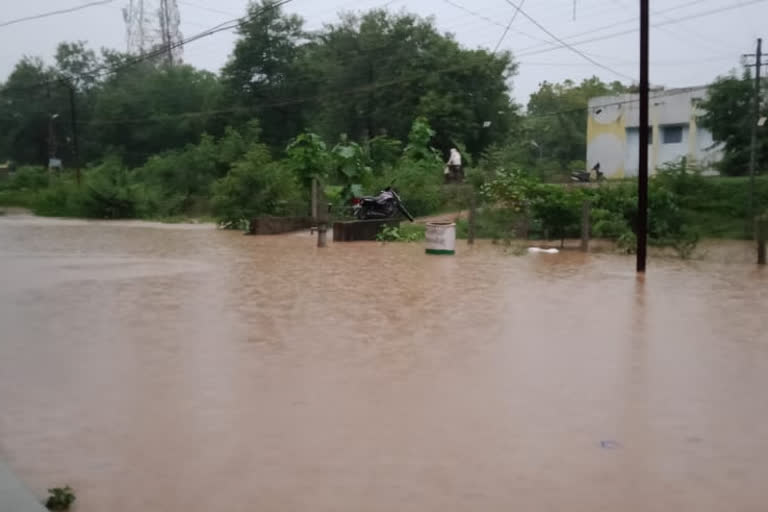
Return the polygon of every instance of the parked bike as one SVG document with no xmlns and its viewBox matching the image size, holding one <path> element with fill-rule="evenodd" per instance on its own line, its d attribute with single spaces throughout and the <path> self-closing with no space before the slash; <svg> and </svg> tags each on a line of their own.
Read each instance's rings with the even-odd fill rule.
<svg viewBox="0 0 768 512">
<path fill-rule="evenodd" d="M 576 182 L 580 182 L 587 183 L 593 181 L 599 182 L 605 179 L 604 173 L 600 171 L 600 163 L 598 162 L 592 169 L 594 172 L 594 179 L 592 176 L 592 172 L 573 172 L 571 175 L 571 180 Z"/>
<path fill-rule="evenodd" d="M 358 220 L 381 219 L 386 219 L 393 218 L 397 215 L 398 211 L 412 222 L 414 218 L 405 207 L 400 197 L 391 185 L 382 190 L 377 196 L 366 196 L 353 199 L 353 214 Z"/>
</svg>

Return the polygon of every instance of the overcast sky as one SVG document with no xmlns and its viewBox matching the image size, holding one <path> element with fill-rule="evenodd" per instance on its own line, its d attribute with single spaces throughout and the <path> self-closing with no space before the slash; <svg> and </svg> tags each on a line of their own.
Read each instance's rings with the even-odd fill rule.
<svg viewBox="0 0 768 512">
<path fill-rule="evenodd" d="M 522 10 L 554 35 L 570 43 L 601 67 L 556 42 L 524 15 L 517 16 L 501 47 L 511 50 L 520 64 L 519 73 L 513 80 L 513 97 L 524 104 L 541 81 L 577 80 L 594 75 L 606 80 L 637 78 L 638 46 L 638 0 L 577 0 L 574 20 L 574 0 L 527 0 Z M 651 22 L 656 25 L 651 34 L 651 82 L 669 87 L 706 84 L 717 76 L 739 66 L 741 54 L 754 52 L 756 38 L 768 35 L 768 0 L 651 0 Z M 515 9 L 505 0 L 294 0 L 284 9 L 304 16 L 308 28 L 317 28 L 336 19 L 338 11 L 363 10 L 384 5 L 391 10 L 405 9 L 426 16 L 433 16 L 440 31 L 453 33 L 463 46 L 494 48 Z M 121 11 L 129 0 L 115 0 L 109 4 L 48 18 L 0 27 L 0 80 L 5 78 L 19 58 L 26 54 L 40 56 L 49 61 L 58 42 L 68 40 L 86 40 L 93 47 L 125 48 L 125 29 Z M 188 36 L 243 14 L 247 0 L 178 0 L 184 36 Z M 221 68 L 232 48 L 235 36 L 231 33 L 220 33 L 186 45 L 183 60 L 193 65 L 215 71 Z M 0 23 L 22 17 L 84 4 L 90 0 L 26 0 L 4 2 L 0 14 Z M 148 5 L 159 0 L 144 0 Z"/>
</svg>

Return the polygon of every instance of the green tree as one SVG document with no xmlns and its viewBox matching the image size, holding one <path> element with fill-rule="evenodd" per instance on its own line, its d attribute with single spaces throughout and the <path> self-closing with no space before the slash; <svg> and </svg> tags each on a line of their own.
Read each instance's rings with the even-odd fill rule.
<svg viewBox="0 0 768 512">
<path fill-rule="evenodd" d="M 235 164 L 226 176 L 215 182 L 213 186 L 212 207 L 220 225 L 227 228 L 245 228 L 251 219 L 258 215 L 296 215 L 303 204 L 301 190 L 296 176 L 290 169 L 278 162 L 272 161 L 268 148 L 262 144 L 255 144 L 243 158 Z"/>
<path fill-rule="evenodd" d="M 146 161 L 151 155 L 199 141 L 201 134 L 207 132 L 217 136 L 223 129 L 223 116 L 214 112 L 221 103 L 221 85 L 216 76 L 210 72 L 197 70 L 191 66 L 157 67 L 152 62 L 142 62 L 113 74 L 103 83 L 95 94 L 92 119 L 86 132 L 86 138 L 94 142 L 102 152 L 110 152 L 120 155 L 127 164 L 136 165 Z"/>
<path fill-rule="evenodd" d="M 598 96 L 618 94 L 628 92 L 628 88 L 619 82 L 605 83 L 596 77 L 584 80 L 579 84 L 567 79 L 562 84 L 543 82 L 537 91 L 532 94 L 528 103 L 525 127 L 516 143 L 521 155 L 527 155 L 527 160 L 544 165 L 555 166 L 562 173 L 568 172 L 572 161 L 584 161 L 586 156 L 587 105 L 590 99 Z"/>
<path fill-rule="evenodd" d="M 516 66 L 508 53 L 492 54 L 484 50 L 465 50 L 450 36 L 439 33 L 432 20 L 405 13 L 393 14 L 385 10 L 373 10 L 361 15 L 345 13 L 337 23 L 329 24 L 302 47 L 302 67 L 321 101 L 311 104 L 311 123 L 326 137 L 346 132 L 355 141 L 384 135 L 401 140 L 406 139 L 414 115 L 429 117 L 436 132 L 435 144 L 445 152 L 454 140 L 465 141 L 469 152 L 476 154 L 492 142 L 505 139 L 510 113 L 514 109 L 509 97 L 509 79 L 515 74 Z"/>
<path fill-rule="evenodd" d="M 65 91 L 55 83 L 56 70 L 48 66 L 39 58 L 24 57 L 16 65 L 6 81 L 0 88 L 0 162 L 9 159 L 22 164 L 30 164 L 47 165 L 49 153 L 49 128 L 53 127 L 56 133 L 60 131 L 63 119 L 62 114 L 67 111 L 68 100 Z"/>
<path fill-rule="evenodd" d="M 719 78 L 709 87 L 707 99 L 701 103 L 701 109 L 705 112 L 701 119 L 701 124 L 712 132 L 714 140 L 724 144 L 724 157 L 720 164 L 720 169 L 725 173 L 731 175 L 744 175 L 748 173 L 750 156 L 751 132 L 753 117 L 754 82 L 747 70 L 742 77 L 734 75 Z M 758 170 L 764 170 L 768 165 L 768 146 L 766 142 L 768 131 L 759 130 Z M 764 109 L 762 115 L 766 115 Z"/>
<path fill-rule="evenodd" d="M 274 147 L 282 147 L 297 133 L 304 129 L 304 110 L 302 104 L 293 100 L 304 92 L 306 83 L 297 64 L 300 42 L 306 37 L 302 29 L 303 21 L 299 16 L 284 14 L 274 0 L 263 0 L 248 4 L 249 21 L 240 26 L 238 33 L 239 37 L 231 55 L 221 74 L 231 100 L 240 110 L 239 119 L 258 118 L 264 130 L 263 140 Z"/>
</svg>

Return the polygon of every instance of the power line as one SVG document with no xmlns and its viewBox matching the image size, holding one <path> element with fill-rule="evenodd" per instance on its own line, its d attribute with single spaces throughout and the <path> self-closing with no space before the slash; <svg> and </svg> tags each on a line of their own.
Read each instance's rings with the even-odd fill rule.
<svg viewBox="0 0 768 512">
<path fill-rule="evenodd" d="M 521 0 L 520 6 L 514 13 L 501 36 L 494 49 L 492 53 L 495 54 L 506 37 L 513 23 L 520 12 L 520 10 L 524 4 L 526 0 Z"/>
<path fill-rule="evenodd" d="M 184 5 L 202 10 L 213 13 L 220 14 L 228 16 L 236 16 L 236 14 L 231 12 L 221 10 L 205 6 L 184 0 L 178 0 L 178 4 Z"/>
<path fill-rule="evenodd" d="M 637 24 L 640 19 L 636 16 L 631 17 L 620 20 L 586 31 L 568 35 L 563 37 L 563 39 L 570 40 L 579 37 L 592 34 L 613 28 L 620 25 L 630 24 Z M 679 4 L 668 8 L 655 11 L 656 14 L 659 15 L 693 6 L 708 1 L 706 0 L 691 0 L 683 4 Z M 545 46 L 542 44 L 530 46 L 520 50 L 522 51 L 533 50 Z M 548 46 L 553 45 L 549 40 L 544 43 Z"/>
<path fill-rule="evenodd" d="M 89 72 L 78 75 L 78 79 L 88 78 L 95 79 L 120 71 L 144 61 L 158 57 L 172 50 L 198 40 L 220 32 L 244 26 L 266 12 L 282 6 L 294 0 L 280 0 L 269 4 L 246 16 L 223 22 L 197 34 L 173 44 L 161 47 L 133 58 L 115 66 L 110 67 L 102 66 Z M 54 84 L 65 84 L 69 81 L 64 78 L 53 79 L 26 86 L 14 87 L 14 89 L 29 90 Z M 5 93 L 9 89 L 7 85 L 0 92 Z"/>
<path fill-rule="evenodd" d="M 734 4 L 699 12 L 676 18 L 670 18 L 665 21 L 653 24 L 652 27 L 658 27 L 670 25 L 687 21 L 740 8 L 759 3 L 765 2 L 767 0 L 750 0 L 750 1 Z M 639 31 L 639 27 L 634 27 L 626 30 L 573 42 L 570 44 L 579 45 L 599 41 L 633 33 Z M 570 39 L 606 30 L 622 24 L 633 23 L 637 22 L 638 18 L 634 17 L 601 27 L 592 30 L 566 36 L 565 39 Z M 548 52 L 560 48 L 540 48 L 544 45 L 534 45 L 520 50 L 519 56 L 525 56 Z M 661 14 L 688 7 L 700 3 L 705 0 L 693 0 L 688 3 L 656 11 L 656 14 Z"/>
<path fill-rule="evenodd" d="M 635 81 L 635 78 L 613 69 L 592 58 L 563 40 L 547 29 L 522 9 L 523 2 L 516 6 L 511 0 L 506 0 L 506 2 L 516 8 L 518 12 L 541 30 L 563 46 L 570 50 L 589 62 L 600 68 L 622 77 L 627 78 L 632 81 Z"/>
<path fill-rule="evenodd" d="M 506 29 L 506 25 L 498 21 L 488 17 L 476 11 L 474 11 L 452 0 L 443 0 L 444 2 L 473 16 L 489 23 Z M 551 42 L 537 37 L 517 29 L 512 29 L 512 31 L 533 40 L 542 42 L 549 45 L 552 44 Z"/>
<path fill-rule="evenodd" d="M 85 124 L 106 125 L 135 124 L 147 122 L 160 122 L 183 118 L 235 113 L 250 113 L 257 110 L 300 104 L 315 100 L 338 97 L 340 95 L 346 97 L 353 95 L 367 94 L 372 90 L 396 86 L 409 81 L 416 81 L 421 79 L 424 74 L 415 74 L 409 77 L 405 77 L 376 84 L 360 86 L 344 90 L 302 97 L 288 98 L 278 101 L 264 103 L 250 107 L 235 107 L 224 109 L 184 112 L 173 114 L 138 118 L 93 120 L 81 123 Z M 589 105 L 578 107 L 537 114 L 531 114 L 524 116 L 528 119 L 538 119 L 585 111 L 589 109 Z M 650 95 L 650 99 L 664 98 L 682 94 L 686 94 L 694 90 L 708 89 L 708 85 L 699 87 L 675 89 Z M 615 106 L 627 105 L 640 102 L 639 98 L 635 93 L 636 97 L 597 105 L 593 108 L 600 109 Z M 446 72 L 463 68 L 468 66 L 462 65 L 443 69 L 437 72 Z"/>
<path fill-rule="evenodd" d="M 762 3 L 768 0 L 751 0 L 749 1 L 700 12 L 686 16 L 672 19 L 654 24 L 653 27 L 665 26 L 688 21 L 695 19 L 736 9 L 759 3 Z M 579 45 L 613 38 L 637 32 L 640 29 L 636 27 L 630 29 L 576 41 L 571 43 L 573 45 Z M 560 49 L 560 47 L 553 48 L 533 49 L 537 47 L 529 47 L 521 50 L 522 53 L 518 53 L 516 57 L 522 57 L 540 54 Z M 581 35 L 587 34 L 583 32 Z M 527 52 L 525 50 L 532 50 Z"/>
<path fill-rule="evenodd" d="M 15 19 L 4 22 L 0 22 L 0 28 L 28 21 L 31 21 L 41 19 L 58 15 L 70 13 L 96 6 L 105 5 L 113 2 L 115 0 L 100 0 L 93 2 L 77 6 L 71 8 L 61 9 Z"/>
</svg>

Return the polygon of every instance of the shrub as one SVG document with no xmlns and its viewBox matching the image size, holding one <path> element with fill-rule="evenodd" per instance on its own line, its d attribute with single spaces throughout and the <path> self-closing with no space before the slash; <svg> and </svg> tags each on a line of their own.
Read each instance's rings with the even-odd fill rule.
<svg viewBox="0 0 768 512">
<path fill-rule="evenodd" d="M 72 488 L 66 486 L 62 488 L 54 488 L 48 489 L 49 495 L 50 495 L 46 501 L 45 505 L 49 510 L 56 511 L 68 511 L 76 499 Z"/>
<path fill-rule="evenodd" d="M 49 174 L 48 170 L 42 167 L 28 166 L 24 166 L 19 168 L 13 173 L 9 177 L 6 181 L 0 181 L 0 188 L 10 190 L 38 190 L 48 186 Z"/>
<path fill-rule="evenodd" d="M 581 217 L 582 194 L 577 190 L 569 189 L 556 185 L 539 185 L 531 190 L 531 210 L 534 220 L 540 222 L 546 238 L 555 238 L 561 240 L 561 248 L 564 244 L 564 240 L 567 236 L 578 233 Z"/>
<path fill-rule="evenodd" d="M 425 227 L 422 225 L 404 225 L 399 227 L 391 226 L 384 226 L 377 236 L 377 241 L 388 242 L 413 242 L 425 239 Z"/>
<path fill-rule="evenodd" d="M 297 178 L 289 167 L 279 162 L 273 162 L 265 145 L 254 145 L 241 161 L 237 162 L 226 176 L 213 184 L 211 204 L 213 212 L 218 222 L 222 227 L 233 229 L 245 227 L 252 218 L 258 215 L 295 215 L 306 207 Z"/>
</svg>

